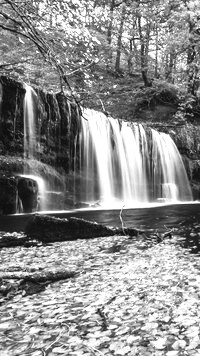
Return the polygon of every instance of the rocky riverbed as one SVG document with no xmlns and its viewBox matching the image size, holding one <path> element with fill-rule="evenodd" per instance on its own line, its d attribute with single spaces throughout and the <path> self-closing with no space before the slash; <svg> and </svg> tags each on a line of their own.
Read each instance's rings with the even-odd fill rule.
<svg viewBox="0 0 200 356">
<path fill-rule="evenodd" d="M 178 237 L 174 235 L 171 239 L 166 238 L 160 243 L 150 243 L 142 239 L 132 238 L 125 236 L 115 236 L 75 241 L 59 242 L 49 245 L 33 246 L 29 248 L 22 246 L 0 249 L 1 264 L 0 269 L 1 287 L 9 282 L 11 287 L 5 296 L 1 288 L 0 325 L 0 356 L 54 356 L 58 355 L 73 356 L 113 355 L 142 356 L 180 356 L 185 355 L 196 356 L 200 354 L 200 339 L 199 334 L 200 312 L 200 293 L 199 288 L 200 278 L 199 255 L 191 253 L 177 244 Z M 38 283 L 38 291 L 35 285 L 28 284 L 21 289 L 19 286 L 24 277 L 48 272 L 52 275 L 61 272 L 73 272 L 65 278 L 57 281 L 48 279 L 42 283 Z"/>
</svg>

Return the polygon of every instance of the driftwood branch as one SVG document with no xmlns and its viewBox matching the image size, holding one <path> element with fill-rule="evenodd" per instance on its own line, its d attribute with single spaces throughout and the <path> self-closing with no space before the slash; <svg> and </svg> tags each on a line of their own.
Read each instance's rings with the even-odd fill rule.
<svg viewBox="0 0 200 356">
<path fill-rule="evenodd" d="M 125 206 L 124 204 L 122 208 L 121 208 L 119 216 L 121 224 L 122 230 L 124 234 L 125 235 L 126 235 L 125 231 L 125 227 L 122 215 L 123 209 Z"/>
<path fill-rule="evenodd" d="M 0 64 L 0 68 L 3 68 L 11 66 L 19 65 L 25 63 L 26 63 L 32 60 L 31 58 L 27 58 L 26 60 L 14 62 L 2 64 Z"/>
<path fill-rule="evenodd" d="M 103 309 L 104 308 L 99 308 L 98 307 L 97 312 L 101 318 L 102 320 L 102 329 L 103 331 L 107 330 L 109 325 L 108 322 L 107 317 Z"/>
</svg>

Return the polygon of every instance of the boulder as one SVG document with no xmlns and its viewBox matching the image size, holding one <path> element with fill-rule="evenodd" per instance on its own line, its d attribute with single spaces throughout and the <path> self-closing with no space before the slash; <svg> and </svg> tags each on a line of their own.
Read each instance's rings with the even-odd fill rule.
<svg viewBox="0 0 200 356">
<path fill-rule="evenodd" d="M 57 218 L 46 215 L 42 215 L 36 214 L 32 220 L 28 224 L 25 231 L 29 238 L 34 239 L 47 243 L 59 241 L 63 241 L 79 239 L 86 239 L 98 237 L 103 237 L 117 235 L 122 235 L 137 236 L 141 232 L 134 228 L 118 228 L 108 227 L 98 223 L 74 217 L 66 218 Z"/>
<path fill-rule="evenodd" d="M 31 178 L 27 177 L 18 177 L 18 186 L 17 184 L 18 190 L 18 194 L 22 204 L 23 212 L 28 213 L 32 212 L 37 210 L 39 201 L 39 193 L 37 181 Z"/>
<path fill-rule="evenodd" d="M 17 182 L 15 178 L 16 177 L 9 177 L 4 176 L 0 177 L 0 215 L 3 214 L 14 214 L 17 212 L 18 208 L 18 195 Z"/>
</svg>

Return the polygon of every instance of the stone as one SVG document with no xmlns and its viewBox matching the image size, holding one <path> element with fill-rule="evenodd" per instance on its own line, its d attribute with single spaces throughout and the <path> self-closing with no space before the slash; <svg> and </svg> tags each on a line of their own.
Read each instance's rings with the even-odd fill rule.
<svg viewBox="0 0 200 356">
<path fill-rule="evenodd" d="M 37 210 L 39 201 L 39 196 L 38 185 L 35 179 L 24 177 L 18 177 L 18 185 L 17 185 L 19 197 L 22 203 L 23 212 L 28 213 L 32 212 Z"/>
<path fill-rule="evenodd" d="M 0 215 L 3 214 L 15 214 L 18 210 L 18 195 L 17 182 L 15 178 L 16 177 L 9 177 L 3 176 L 1 177 L 0 178 Z"/>
<path fill-rule="evenodd" d="M 25 231 L 29 238 L 33 239 L 33 238 L 46 243 L 61 241 L 73 240 L 81 238 L 84 239 L 88 239 L 98 237 L 103 237 L 117 235 L 123 235 L 136 236 L 139 234 L 139 230 L 132 228 L 125 228 L 125 229 L 109 227 L 98 223 L 74 217 L 70 217 L 69 219 L 63 218 L 57 218 L 45 215 L 36 214 L 32 220 L 28 224 Z"/>
</svg>

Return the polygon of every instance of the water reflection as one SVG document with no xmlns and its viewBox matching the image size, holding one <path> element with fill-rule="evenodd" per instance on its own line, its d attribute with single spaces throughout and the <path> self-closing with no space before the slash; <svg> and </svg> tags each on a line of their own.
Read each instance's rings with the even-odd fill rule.
<svg viewBox="0 0 200 356">
<path fill-rule="evenodd" d="M 177 236 L 181 246 L 191 248 L 194 252 L 198 252 L 200 249 L 200 203 L 191 203 L 193 204 L 162 205 L 156 207 L 135 209 L 124 209 L 121 213 L 125 227 L 135 227 L 139 229 L 145 230 L 147 234 L 156 229 L 160 234 L 168 230 L 173 229 L 173 235 Z M 81 218 L 111 226 L 121 226 L 120 215 L 120 209 L 116 210 L 99 210 L 86 210 L 47 212 L 52 216 L 63 218 L 67 218 L 73 216 Z M 23 231 L 30 220 L 33 218 L 34 214 L 20 214 L 16 215 L 5 215 L 0 217 L 0 231 Z"/>
</svg>

